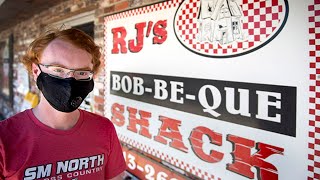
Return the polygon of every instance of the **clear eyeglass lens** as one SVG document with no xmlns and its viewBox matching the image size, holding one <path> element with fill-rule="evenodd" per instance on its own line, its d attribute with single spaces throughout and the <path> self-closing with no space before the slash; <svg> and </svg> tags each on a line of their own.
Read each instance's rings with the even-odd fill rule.
<svg viewBox="0 0 320 180">
<path fill-rule="evenodd" d="M 76 79 L 81 80 L 91 79 L 92 77 L 92 73 L 89 71 L 74 71 L 74 75 Z"/>
<path fill-rule="evenodd" d="M 71 72 L 72 73 L 73 73 L 74 78 L 78 80 L 91 80 L 93 75 L 91 71 L 73 70 L 56 66 L 44 66 L 46 67 L 48 71 L 47 73 L 52 74 L 50 75 L 56 76 L 62 78 L 67 78 Z"/>
</svg>

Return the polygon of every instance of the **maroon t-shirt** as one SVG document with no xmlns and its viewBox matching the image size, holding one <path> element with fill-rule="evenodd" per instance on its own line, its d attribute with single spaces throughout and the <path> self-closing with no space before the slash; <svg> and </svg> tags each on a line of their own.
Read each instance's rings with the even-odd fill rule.
<svg viewBox="0 0 320 180">
<path fill-rule="evenodd" d="M 42 123 L 34 116 L 33 112 L 29 109 L 1 122 L 0 123 L 0 179 L 13 180 L 29 180 L 33 179 L 54 180 L 66 179 L 71 180 L 101 180 L 113 178 L 125 170 L 126 166 L 120 144 L 114 127 L 111 121 L 104 117 L 81 110 L 79 119 L 76 125 L 68 130 L 59 130 L 51 128 Z"/>
</svg>

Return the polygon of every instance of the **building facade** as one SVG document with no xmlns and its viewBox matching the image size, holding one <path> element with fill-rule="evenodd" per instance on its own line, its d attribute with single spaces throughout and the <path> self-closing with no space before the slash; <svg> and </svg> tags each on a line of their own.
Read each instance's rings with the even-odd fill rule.
<svg viewBox="0 0 320 180">
<path fill-rule="evenodd" d="M 95 42 L 103 47 L 104 25 L 104 18 L 106 15 L 157 2 L 157 0 L 67 0 L 49 8 L 41 11 L 21 22 L 0 32 L 0 58 L 1 60 L 0 65 L 2 81 L 0 85 L 0 114 L 5 118 L 9 117 L 27 108 L 35 106 L 38 100 L 38 90 L 33 79 L 29 77 L 20 60 L 29 44 L 40 34 L 47 29 L 54 28 L 64 28 L 75 27 L 84 31 L 94 38 Z M 104 74 L 103 70 L 95 80 L 95 90 L 90 94 L 81 107 L 96 113 L 103 115 L 104 107 L 104 100 L 103 96 L 104 90 L 103 79 Z"/>
</svg>

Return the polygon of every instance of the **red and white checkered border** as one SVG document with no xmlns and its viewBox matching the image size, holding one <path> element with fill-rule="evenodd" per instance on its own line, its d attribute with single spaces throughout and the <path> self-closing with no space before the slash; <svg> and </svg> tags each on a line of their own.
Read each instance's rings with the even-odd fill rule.
<svg viewBox="0 0 320 180">
<path fill-rule="evenodd" d="M 150 147 L 135 140 L 131 139 L 126 136 L 119 133 L 118 132 L 118 136 L 120 140 L 121 141 L 147 153 L 151 155 L 167 162 L 173 165 L 202 179 L 207 180 L 220 180 L 222 179 L 211 174 L 196 167 L 184 162 L 180 160 L 163 153 L 163 152 L 154 149 Z"/>
<path fill-rule="evenodd" d="M 308 180 L 315 180 L 320 179 L 320 40 L 320 0 L 314 0 L 314 4 L 309 6 L 309 45 L 310 74 L 309 101 L 310 105 L 309 112 L 309 128 L 308 151 Z M 215 175 L 212 175 L 182 161 L 181 161 L 143 144 L 119 134 L 119 139 L 124 142 L 133 146 L 145 152 L 168 162 L 173 165 L 174 165 L 203 179 L 215 179 Z M 107 34 L 107 22 L 110 21 L 127 17 L 142 14 L 148 13 L 159 10 L 174 7 L 180 4 L 181 0 L 174 0 L 135 9 L 105 17 L 105 31 L 104 42 L 106 42 Z M 107 51 L 103 51 L 106 58 L 107 56 Z M 221 180 L 218 176 L 216 179 Z"/>
<path fill-rule="evenodd" d="M 198 42 L 196 37 L 198 33 L 198 26 L 197 18 L 200 7 L 200 0 L 189 0 L 181 5 L 180 10 L 177 14 L 175 25 L 177 34 L 180 40 L 189 48 L 206 55 L 223 56 L 243 53 L 262 44 L 268 40 L 280 26 L 283 21 L 285 10 L 284 4 L 280 4 L 280 0 L 265 1 L 255 0 L 242 0 L 241 6 L 243 13 L 243 32 L 248 36 L 242 41 L 234 42 L 226 46 L 226 45 L 221 46 L 218 42 L 213 43 L 209 42 Z"/>
<path fill-rule="evenodd" d="M 166 1 L 164 2 L 151 5 L 138 8 L 126 11 L 108 16 L 105 19 L 105 21 L 110 21 L 134 16 L 138 15 L 145 14 L 153 12 L 171 8 L 176 7 L 180 4 L 182 0 L 169 0 L 171 1 Z"/>
<path fill-rule="evenodd" d="M 308 6 L 309 14 L 309 48 L 310 74 L 309 81 L 310 79 L 309 94 L 309 115 L 310 115 L 308 120 L 309 124 L 309 130 L 308 137 L 309 135 L 308 144 L 308 180 L 320 180 L 320 0 L 314 0 L 313 4 Z"/>
</svg>

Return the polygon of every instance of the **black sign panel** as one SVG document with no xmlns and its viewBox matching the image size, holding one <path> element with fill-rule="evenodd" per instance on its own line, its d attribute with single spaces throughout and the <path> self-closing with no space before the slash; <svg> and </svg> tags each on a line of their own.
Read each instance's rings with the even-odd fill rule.
<svg viewBox="0 0 320 180">
<path fill-rule="evenodd" d="M 211 118 L 214 121 L 219 120 L 282 134 L 295 137 L 296 135 L 296 87 L 249 83 L 225 81 L 191 78 L 155 75 L 132 73 L 111 71 L 111 80 L 109 85 L 111 94 L 156 105 Z"/>
</svg>

